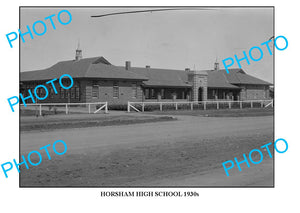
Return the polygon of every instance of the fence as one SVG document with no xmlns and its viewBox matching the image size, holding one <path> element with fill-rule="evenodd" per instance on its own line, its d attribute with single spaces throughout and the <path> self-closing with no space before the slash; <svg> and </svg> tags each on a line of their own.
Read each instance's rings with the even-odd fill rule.
<svg viewBox="0 0 300 213">
<path fill-rule="evenodd" d="M 243 101 L 205 101 L 183 102 L 128 102 L 127 107 L 127 111 L 130 112 L 132 108 L 135 111 L 139 112 L 143 112 L 145 111 L 145 107 L 150 106 L 152 106 L 152 109 L 157 110 L 163 111 L 163 106 L 168 106 L 170 110 L 171 109 L 175 110 L 182 109 L 187 109 L 194 110 L 195 108 L 200 109 L 206 110 L 208 108 L 218 109 L 223 108 L 230 108 L 228 109 L 235 108 L 247 108 L 260 107 L 260 108 L 272 106 L 273 108 L 273 100 L 247 100 Z"/>
<path fill-rule="evenodd" d="M 96 113 L 102 110 L 106 113 L 108 113 L 108 103 L 106 102 L 96 102 L 92 103 L 42 103 L 30 104 L 26 104 L 25 108 L 24 104 L 20 104 L 20 109 L 27 109 L 33 111 L 38 111 L 40 116 L 44 113 L 48 113 L 52 112 L 55 114 L 59 112 L 65 112 L 65 114 L 76 113 L 86 113 L 91 114 L 92 110 L 96 110 L 92 113 Z M 46 108 L 48 105 L 48 110 L 45 110 L 45 106 Z M 96 106 L 92 109 L 91 106 Z M 86 107 L 81 107 L 81 106 L 85 106 Z"/>
</svg>

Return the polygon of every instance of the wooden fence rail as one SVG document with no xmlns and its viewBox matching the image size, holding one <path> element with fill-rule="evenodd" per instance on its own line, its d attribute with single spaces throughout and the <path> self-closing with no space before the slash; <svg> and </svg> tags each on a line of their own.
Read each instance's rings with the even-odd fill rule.
<svg viewBox="0 0 300 213">
<path fill-rule="evenodd" d="M 178 110 L 178 105 L 184 105 L 188 106 L 191 110 L 194 110 L 194 105 L 199 104 L 203 105 L 203 109 L 206 110 L 208 104 L 215 104 L 216 108 L 216 109 L 220 109 L 220 104 L 228 103 L 227 104 L 229 109 L 231 109 L 234 103 L 235 104 L 239 105 L 240 110 L 241 109 L 243 108 L 243 104 L 247 104 L 246 103 L 250 104 L 250 108 L 254 108 L 254 103 L 259 104 L 261 108 L 270 106 L 273 107 L 273 100 L 247 100 L 243 101 L 202 101 L 182 102 L 128 102 L 127 106 L 127 110 L 129 113 L 132 109 L 137 112 L 144 112 L 145 110 L 145 106 L 159 106 L 159 110 L 163 112 L 163 105 L 174 106 L 174 110 Z M 137 105 L 141 106 L 141 110 L 137 109 Z"/>
<path fill-rule="evenodd" d="M 73 106 L 78 105 L 76 106 L 83 105 L 87 105 L 88 107 L 88 112 L 90 115 L 91 111 L 91 105 L 100 105 L 100 107 L 95 111 L 92 113 L 96 113 L 102 110 L 104 110 L 105 113 L 108 113 L 108 103 L 106 102 L 95 102 L 91 103 L 42 103 L 30 104 L 26 104 L 26 106 L 23 105 L 25 104 L 20 104 L 20 106 L 25 106 L 23 107 L 30 106 L 34 106 L 39 107 L 39 114 L 41 117 L 42 113 L 42 106 L 65 106 L 65 113 L 68 114 L 69 114 L 69 106 Z"/>
</svg>

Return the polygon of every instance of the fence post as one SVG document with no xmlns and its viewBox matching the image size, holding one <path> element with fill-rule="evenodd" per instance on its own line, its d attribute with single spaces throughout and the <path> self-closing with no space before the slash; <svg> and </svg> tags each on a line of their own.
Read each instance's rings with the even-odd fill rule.
<svg viewBox="0 0 300 213">
<path fill-rule="evenodd" d="M 39 108 L 39 115 L 42 116 L 42 105 L 40 103 Z"/>
<path fill-rule="evenodd" d="M 142 104 L 142 112 L 144 112 L 144 101 Z"/>
<path fill-rule="evenodd" d="M 178 110 L 178 106 L 176 101 L 175 106 L 175 110 Z"/>
<path fill-rule="evenodd" d="M 204 110 L 206 110 L 206 101 L 204 101 Z"/>
<path fill-rule="evenodd" d="M 229 100 L 229 109 L 231 109 L 231 102 Z"/>
<path fill-rule="evenodd" d="M 106 102 L 105 105 L 105 112 L 107 115 L 108 111 L 108 102 Z"/>
<path fill-rule="evenodd" d="M 90 115 L 90 102 L 88 105 L 88 111 Z"/>
<path fill-rule="evenodd" d="M 219 101 L 217 101 L 217 109 L 219 109 Z"/>
<path fill-rule="evenodd" d="M 67 105 L 69 104 L 66 104 L 66 114 L 68 114 L 68 106 Z"/>
<path fill-rule="evenodd" d="M 253 108 L 253 101 L 251 101 L 251 108 Z"/>
<path fill-rule="evenodd" d="M 128 100 L 127 108 L 127 112 L 130 112 L 130 102 Z"/>
<path fill-rule="evenodd" d="M 242 109 L 242 101 L 240 101 L 240 109 Z"/>
<path fill-rule="evenodd" d="M 261 101 L 261 109 L 263 106 L 263 101 Z"/>
<path fill-rule="evenodd" d="M 191 102 L 191 110 L 193 110 L 193 102 Z"/>
<path fill-rule="evenodd" d="M 160 111 L 162 111 L 162 101 L 160 104 Z"/>
</svg>

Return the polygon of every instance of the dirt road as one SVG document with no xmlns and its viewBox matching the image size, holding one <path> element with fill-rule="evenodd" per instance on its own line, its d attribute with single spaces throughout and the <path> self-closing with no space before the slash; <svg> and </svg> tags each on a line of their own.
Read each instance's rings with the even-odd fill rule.
<svg viewBox="0 0 300 213">
<path fill-rule="evenodd" d="M 255 117 L 216 118 L 188 116 L 179 116 L 177 121 L 101 127 L 62 130 L 47 132 L 29 132 L 21 133 L 21 154 L 25 155 L 31 151 L 60 139 L 64 140 L 68 146 L 68 152 L 62 156 L 58 156 L 51 152 L 52 160 L 48 161 L 45 153 L 42 164 L 36 167 L 32 167 L 28 170 L 23 169 L 21 173 L 21 186 L 165 186 L 269 186 L 273 186 L 273 161 L 267 158 L 267 152 L 263 149 L 264 159 L 260 165 L 252 165 L 248 169 L 246 165 L 242 165 L 243 170 L 239 172 L 236 167 L 230 171 L 230 177 L 226 176 L 222 165 L 223 161 L 232 160 L 235 156 L 242 161 L 242 153 L 248 154 L 252 149 L 273 141 L 273 116 Z"/>
</svg>

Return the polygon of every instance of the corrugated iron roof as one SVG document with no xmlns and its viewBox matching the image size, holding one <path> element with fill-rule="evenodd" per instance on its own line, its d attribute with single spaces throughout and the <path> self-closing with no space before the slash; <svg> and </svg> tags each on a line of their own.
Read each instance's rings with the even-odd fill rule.
<svg viewBox="0 0 300 213">
<path fill-rule="evenodd" d="M 144 83 L 145 86 L 153 86 L 158 87 L 162 86 L 169 87 L 191 87 L 192 85 L 188 81 L 188 77 L 186 72 L 179 70 L 162 69 L 152 68 L 142 68 L 132 67 L 131 66 L 130 71 L 137 73 L 135 74 L 140 74 L 147 77 L 149 80 L 145 82 Z"/>
<path fill-rule="evenodd" d="M 223 73 L 219 72 L 208 71 L 208 87 L 213 88 L 226 88 L 235 89 L 239 89 L 239 87 L 229 83 L 225 76 L 224 77 Z"/>
<path fill-rule="evenodd" d="M 92 78 L 115 79 L 121 79 L 144 80 L 148 80 L 146 77 L 127 70 L 125 71 L 116 66 L 111 65 L 105 58 L 101 57 L 95 57 L 91 58 L 87 58 L 79 60 L 80 61 L 72 60 L 59 62 L 49 68 L 42 70 L 33 71 L 27 72 L 21 72 L 21 81 L 44 80 L 50 80 L 55 78 L 59 78 L 62 74 L 68 74 L 72 76 L 72 78 Z"/>
<path fill-rule="evenodd" d="M 86 58 L 78 61 L 74 60 L 64 61 L 58 63 L 46 69 L 27 72 L 21 72 L 21 81 L 44 80 L 50 80 L 59 77 L 64 74 L 68 74 L 75 78 L 125 79 L 142 80 L 145 86 L 158 87 L 184 87 L 189 88 L 193 85 L 188 80 L 188 71 L 152 68 L 144 68 L 130 67 L 129 71 L 122 66 L 116 66 L 112 65 L 103 57 L 94 57 L 92 58 Z M 206 71 L 208 75 L 208 87 L 213 88 L 221 88 L 238 89 L 240 85 L 244 84 L 261 85 L 272 85 L 267 82 L 247 74 L 241 69 L 229 69 L 229 75 L 224 68 L 217 71 L 214 70 Z"/>
<path fill-rule="evenodd" d="M 222 69 L 218 71 L 210 71 L 213 73 L 217 73 L 215 72 L 221 73 L 226 78 L 228 83 L 238 85 L 244 84 L 257 85 L 271 85 L 271 83 L 264 81 L 258 78 L 257 78 L 245 73 L 244 70 L 240 69 L 229 69 L 229 73 L 227 73 L 225 69 Z"/>
</svg>

